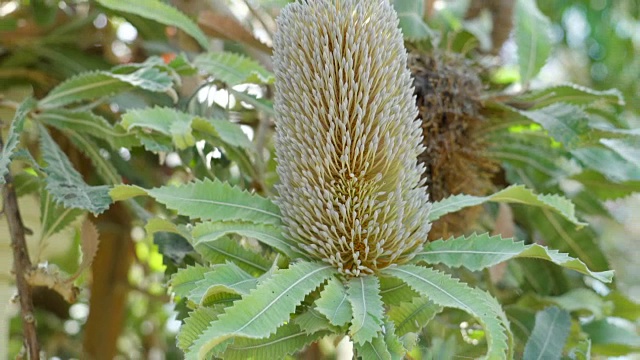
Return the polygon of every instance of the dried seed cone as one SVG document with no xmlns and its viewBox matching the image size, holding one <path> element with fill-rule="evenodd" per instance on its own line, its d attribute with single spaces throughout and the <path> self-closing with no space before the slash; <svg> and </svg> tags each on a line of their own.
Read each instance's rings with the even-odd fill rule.
<svg viewBox="0 0 640 360">
<path fill-rule="evenodd" d="M 410 260 L 426 240 L 430 226 L 427 220 L 430 205 L 421 175 L 425 168 L 416 161 L 423 149 L 421 124 L 416 120 L 417 112 L 410 73 L 407 68 L 407 58 L 396 14 L 387 0 L 304 0 L 288 5 L 278 19 L 278 33 L 274 40 L 274 68 L 276 77 L 275 108 L 277 115 L 275 143 L 280 180 L 278 200 L 289 233 L 311 257 L 331 264 L 344 274 L 350 276 L 373 273 L 380 269 Z"/>
</svg>

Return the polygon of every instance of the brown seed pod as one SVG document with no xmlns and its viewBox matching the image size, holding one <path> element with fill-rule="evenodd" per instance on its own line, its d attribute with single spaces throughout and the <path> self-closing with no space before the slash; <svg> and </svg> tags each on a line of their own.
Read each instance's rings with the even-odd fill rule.
<svg viewBox="0 0 640 360">
<path fill-rule="evenodd" d="M 422 126 L 425 150 L 418 159 L 426 166 L 425 174 L 431 201 L 438 201 L 449 196 L 458 194 L 485 195 L 492 187 L 491 177 L 500 169 L 497 164 L 485 157 L 483 153 L 487 145 L 478 135 L 486 122 L 480 114 L 481 106 L 480 95 L 482 91 L 482 84 L 473 68 L 466 64 L 464 60 L 454 55 L 446 54 L 420 54 L 414 53 L 409 55 L 409 66 L 414 78 L 415 94 Z M 434 223 L 428 238 L 435 239 L 466 233 L 473 225 L 480 213 L 480 209 L 476 207 L 445 216 Z"/>
</svg>

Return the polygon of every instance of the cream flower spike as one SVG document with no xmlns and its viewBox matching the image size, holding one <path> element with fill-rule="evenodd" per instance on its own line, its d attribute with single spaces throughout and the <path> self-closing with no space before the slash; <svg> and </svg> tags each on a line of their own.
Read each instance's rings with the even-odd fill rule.
<svg viewBox="0 0 640 360">
<path fill-rule="evenodd" d="M 277 117 L 275 143 L 280 181 L 277 200 L 289 233 L 311 257 L 331 264 L 348 277 L 374 273 L 383 268 L 409 261 L 425 242 L 431 226 L 427 219 L 430 208 L 427 192 L 421 177 L 424 167 L 417 162 L 417 157 L 423 151 L 421 123 L 416 120 L 417 113 L 406 53 L 396 14 L 387 0 L 302 0 L 286 7 L 278 18 L 278 33 L 274 40 L 274 67 L 276 78 L 275 106 Z"/>
</svg>

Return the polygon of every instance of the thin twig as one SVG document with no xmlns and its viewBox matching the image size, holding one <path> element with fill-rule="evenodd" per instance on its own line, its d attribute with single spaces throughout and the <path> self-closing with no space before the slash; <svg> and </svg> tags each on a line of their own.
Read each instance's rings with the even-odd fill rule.
<svg viewBox="0 0 640 360">
<path fill-rule="evenodd" d="M 32 287 L 27 283 L 26 275 L 30 273 L 32 266 L 28 253 L 25 237 L 25 231 L 18 205 L 17 197 L 11 175 L 9 171 L 5 177 L 5 183 L 2 188 L 2 194 L 4 206 L 4 213 L 7 220 L 11 238 L 11 244 L 14 256 L 14 268 L 23 324 L 23 328 L 24 344 L 31 360 L 40 360 L 40 351 L 37 336 L 33 302 L 32 299 Z M 0 136 L 0 148 L 5 146 Z"/>
</svg>

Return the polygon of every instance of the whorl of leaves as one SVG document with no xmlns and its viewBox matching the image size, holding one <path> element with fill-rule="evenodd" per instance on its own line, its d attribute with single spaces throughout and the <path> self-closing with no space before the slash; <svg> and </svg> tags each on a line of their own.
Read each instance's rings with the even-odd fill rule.
<svg viewBox="0 0 640 360">
<path fill-rule="evenodd" d="M 390 265 L 408 261 L 425 240 L 431 225 L 426 220 L 430 207 L 421 174 L 425 168 L 417 163 L 417 157 L 422 151 L 420 122 L 416 120 L 417 112 L 413 96 L 412 81 L 407 66 L 407 58 L 396 14 L 388 1 L 323 0 L 295 2 L 282 11 L 278 23 L 279 31 L 274 41 L 274 67 L 276 78 L 276 104 L 277 120 L 276 149 L 280 179 L 278 202 L 290 235 L 313 257 L 331 264 L 344 274 L 351 276 L 373 273 Z"/>
</svg>

